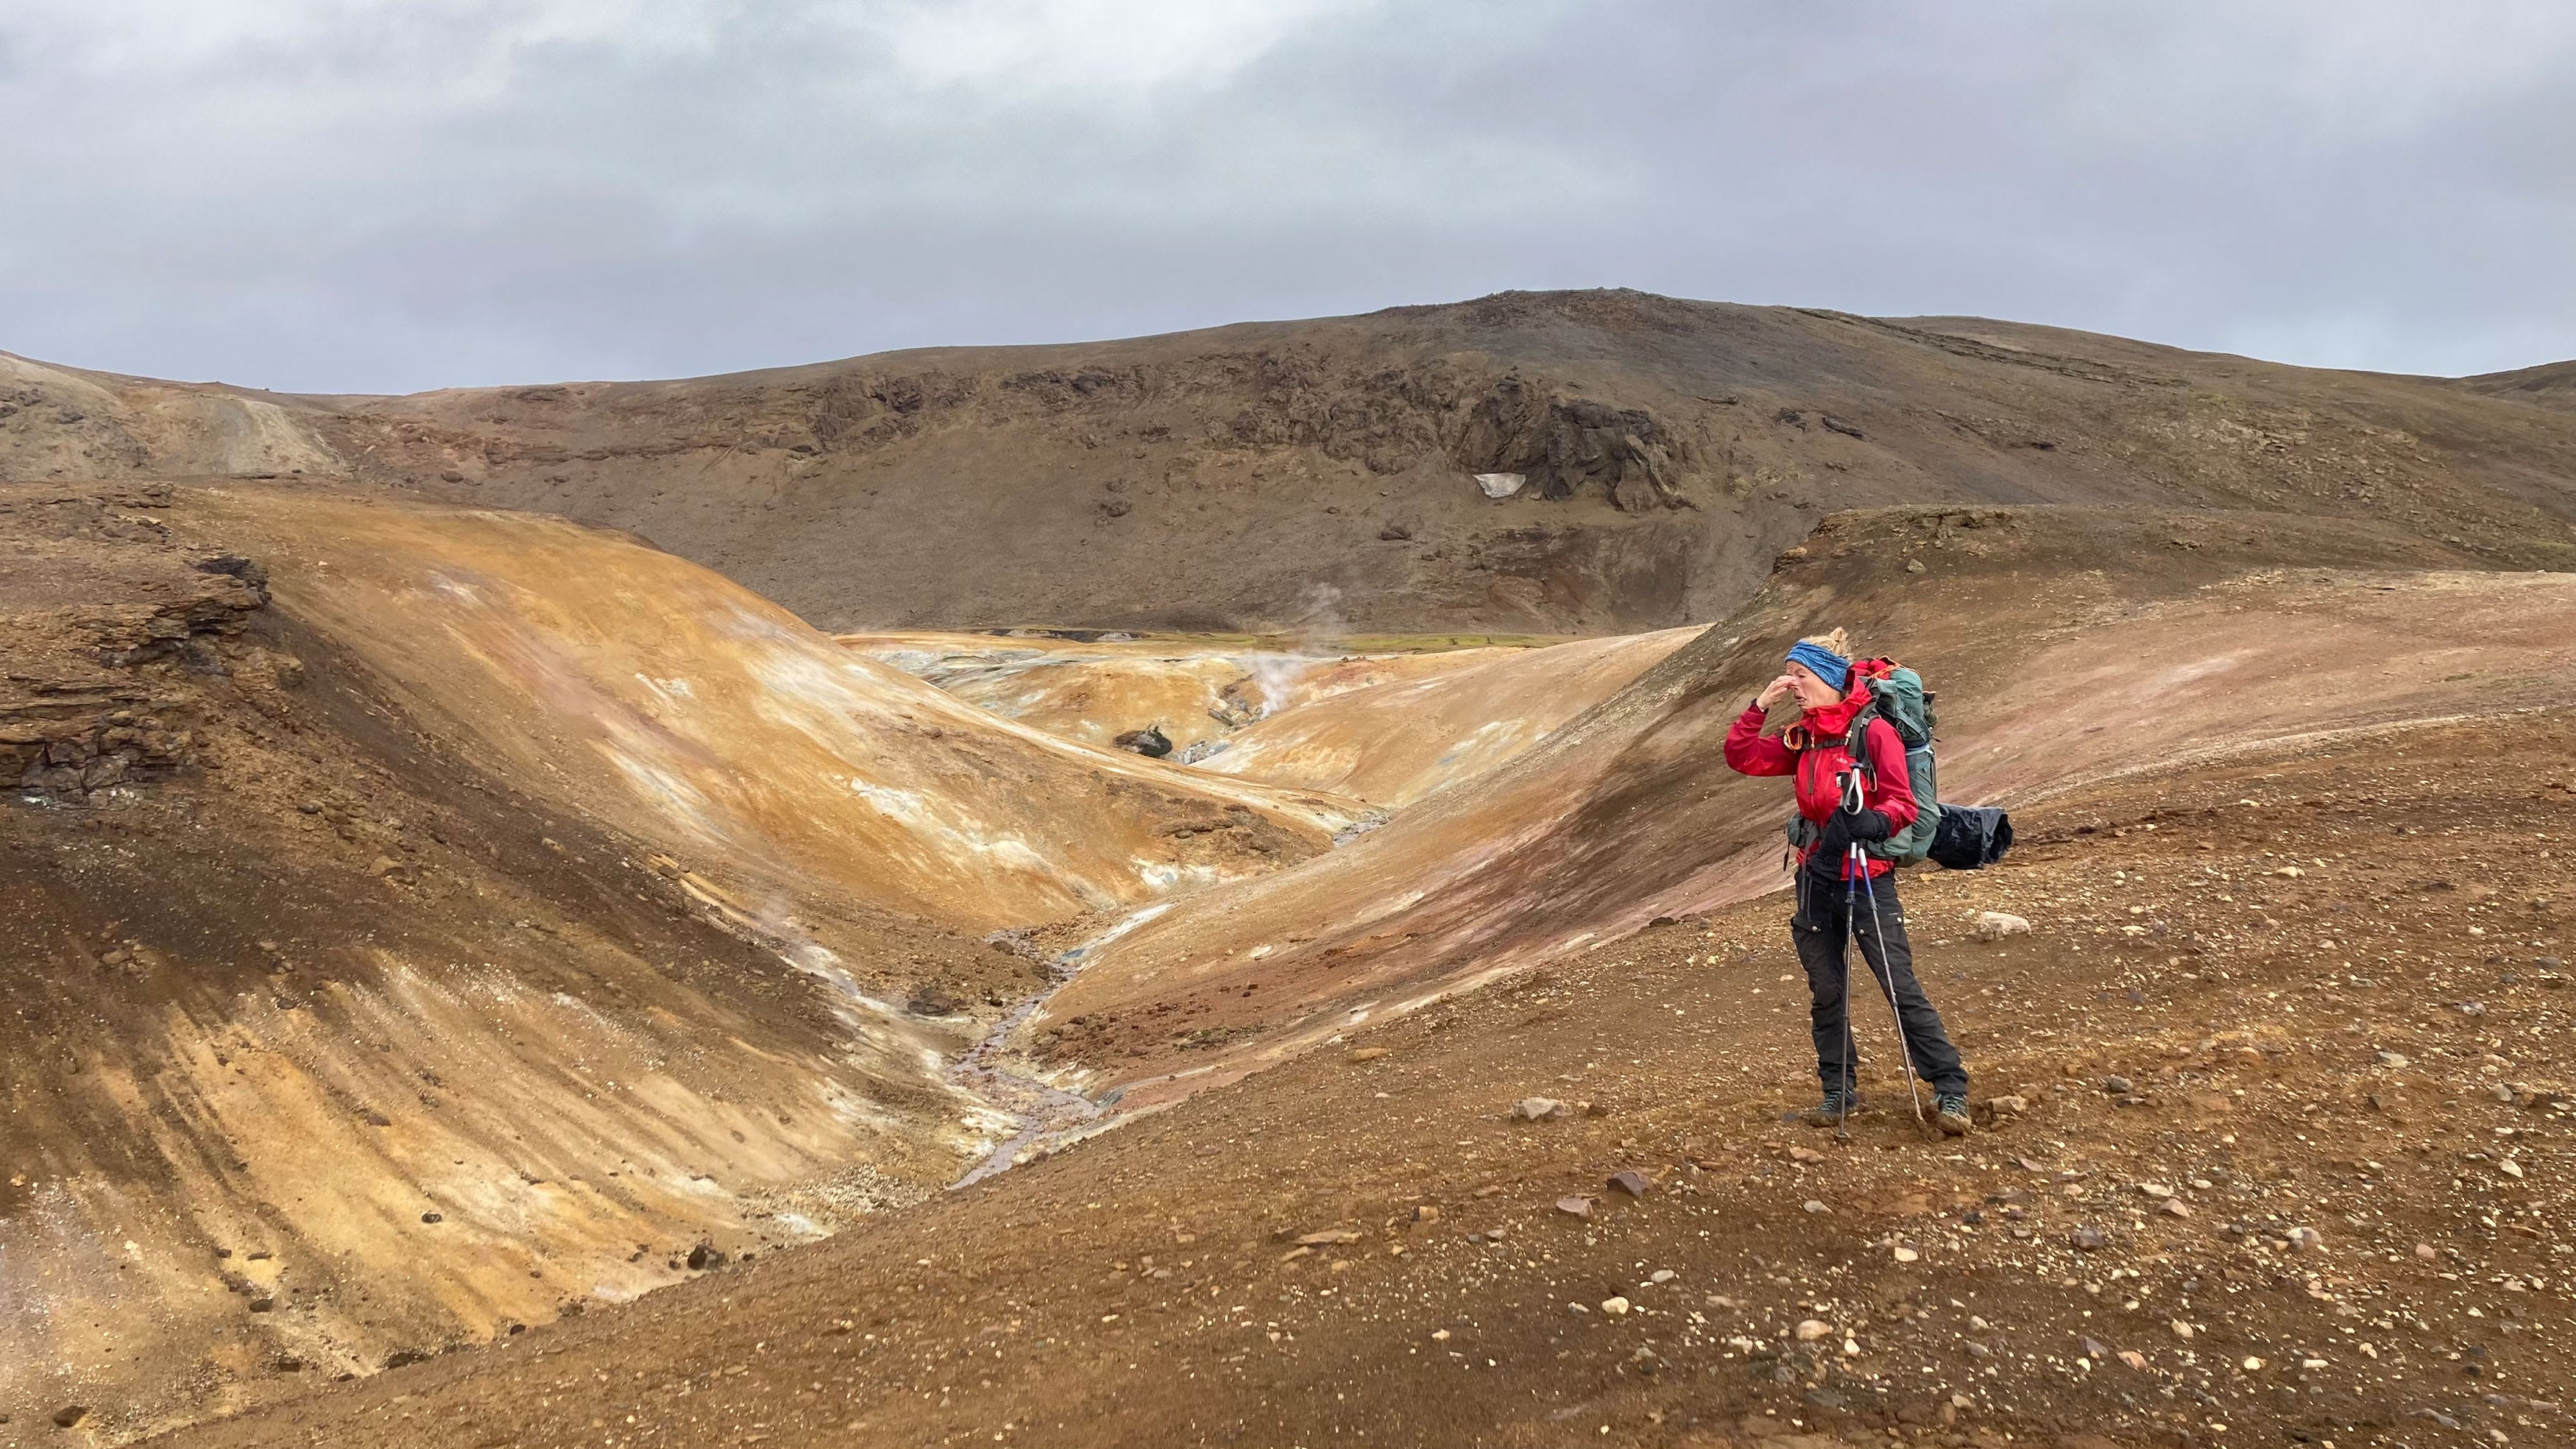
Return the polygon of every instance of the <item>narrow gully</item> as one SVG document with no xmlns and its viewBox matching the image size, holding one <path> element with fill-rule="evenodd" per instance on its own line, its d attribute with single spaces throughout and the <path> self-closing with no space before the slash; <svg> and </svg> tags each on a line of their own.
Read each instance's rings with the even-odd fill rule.
<svg viewBox="0 0 2576 1449">
<path fill-rule="evenodd" d="M 1093 937 L 1060 953 L 1051 964 L 1052 978 L 1046 987 L 1017 1004 L 949 1068 L 948 1079 L 992 1106 L 1017 1118 L 1020 1127 L 950 1185 L 953 1191 L 1007 1170 L 1033 1147 L 1098 1124 L 1109 1105 L 1000 1066 L 1011 1036 L 1078 975 L 1090 953 L 1169 910 L 1171 901 L 1145 906 Z"/>
</svg>

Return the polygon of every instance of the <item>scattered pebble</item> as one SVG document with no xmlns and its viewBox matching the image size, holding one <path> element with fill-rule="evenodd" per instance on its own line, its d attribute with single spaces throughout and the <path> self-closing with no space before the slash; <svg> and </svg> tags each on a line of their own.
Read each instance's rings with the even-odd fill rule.
<svg viewBox="0 0 2576 1449">
<path fill-rule="evenodd" d="M 2009 936 L 2030 934 L 2033 924 L 2025 917 L 1997 911 L 1979 911 L 1971 919 L 1972 932 L 1978 940 L 1986 942 L 1997 941 Z"/>
</svg>

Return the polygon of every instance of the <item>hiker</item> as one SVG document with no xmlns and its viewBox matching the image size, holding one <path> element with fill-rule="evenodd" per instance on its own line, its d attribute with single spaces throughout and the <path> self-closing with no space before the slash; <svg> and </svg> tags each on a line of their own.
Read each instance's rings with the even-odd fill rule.
<svg viewBox="0 0 2576 1449">
<path fill-rule="evenodd" d="M 1853 720 L 1872 702 L 1866 680 L 1890 667 L 1885 660 L 1855 664 L 1844 629 L 1801 640 L 1788 650 L 1786 668 L 1734 722 L 1724 743 L 1724 759 L 1735 772 L 1756 776 L 1794 775 L 1799 841 L 1792 935 L 1810 985 L 1812 1034 L 1824 1091 L 1822 1104 L 1804 1115 L 1810 1125 L 1837 1126 L 1856 1104 L 1846 943 L 1856 935 L 1870 970 L 1894 998 L 1912 1068 L 1934 1091 L 1938 1127 L 1952 1136 L 1970 1131 L 1966 1071 L 1936 1012 L 1915 976 L 1891 862 L 1853 848 L 1883 842 L 1912 824 L 1918 814 L 1903 741 L 1888 720 L 1872 715 L 1860 738 L 1866 765 L 1859 769 L 1845 745 Z M 1794 694 L 1804 713 L 1778 737 L 1764 735 L 1768 709 Z M 1847 807 L 1846 789 L 1857 774 L 1857 809 Z"/>
</svg>

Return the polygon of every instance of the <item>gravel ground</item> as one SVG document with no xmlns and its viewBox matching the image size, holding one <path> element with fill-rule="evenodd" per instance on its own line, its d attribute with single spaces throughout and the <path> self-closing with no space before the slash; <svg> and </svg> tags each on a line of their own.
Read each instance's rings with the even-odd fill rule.
<svg viewBox="0 0 2576 1449">
<path fill-rule="evenodd" d="M 1904 889 L 1926 980 L 1968 1055 L 1987 1128 L 1955 1142 L 1916 1129 L 1883 1023 L 1862 1015 L 1872 1104 L 1845 1141 L 1786 1121 L 1813 1083 L 1780 897 L 1676 923 L 1398 1021 L 911 1211 L 645 1299 L 180 1436 L 186 1445 L 1145 1444 L 1851 1444 L 2553 1444 L 2576 1438 L 2568 1401 L 2566 857 L 2576 846 L 2576 718 L 2539 714 L 2366 737 L 2073 795 L 2024 812 L 2021 848 L 1992 872 L 1910 877 Z M 2027 917 L 2031 933 L 1978 942 L 1968 924 L 1983 909 Z M 1522 1121 L 1513 1104 L 1538 1095 L 1569 1105 L 1558 1120 Z"/>
</svg>

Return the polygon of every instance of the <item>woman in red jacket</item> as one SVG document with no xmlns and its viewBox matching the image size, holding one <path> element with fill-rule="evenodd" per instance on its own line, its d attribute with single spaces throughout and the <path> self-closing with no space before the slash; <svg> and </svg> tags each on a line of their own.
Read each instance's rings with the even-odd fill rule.
<svg viewBox="0 0 2576 1449">
<path fill-rule="evenodd" d="M 1812 1034 L 1824 1090 L 1822 1105 L 1805 1115 L 1812 1125 L 1836 1125 L 1857 1102 L 1851 1045 L 1846 942 L 1855 938 L 1877 981 L 1893 996 L 1915 1074 L 1933 1088 L 1940 1130 L 1956 1136 L 1970 1131 L 1967 1073 L 1914 972 L 1891 864 L 1855 848 L 1886 840 L 1917 817 L 1903 743 L 1887 720 L 1872 717 L 1860 741 L 1869 766 L 1858 770 L 1858 808 L 1847 808 L 1846 783 L 1857 763 L 1845 747 L 1851 721 L 1869 701 L 1865 680 L 1877 661 L 1855 665 L 1844 630 L 1800 641 L 1788 651 L 1786 668 L 1734 722 L 1724 744 L 1725 761 L 1740 774 L 1794 776 L 1797 809 L 1809 828 L 1802 830 L 1792 934 L 1810 986 Z M 1793 694 L 1804 708 L 1801 718 L 1776 737 L 1764 734 L 1769 708 Z M 1855 870 L 1869 872 L 1865 887 Z"/>
</svg>

